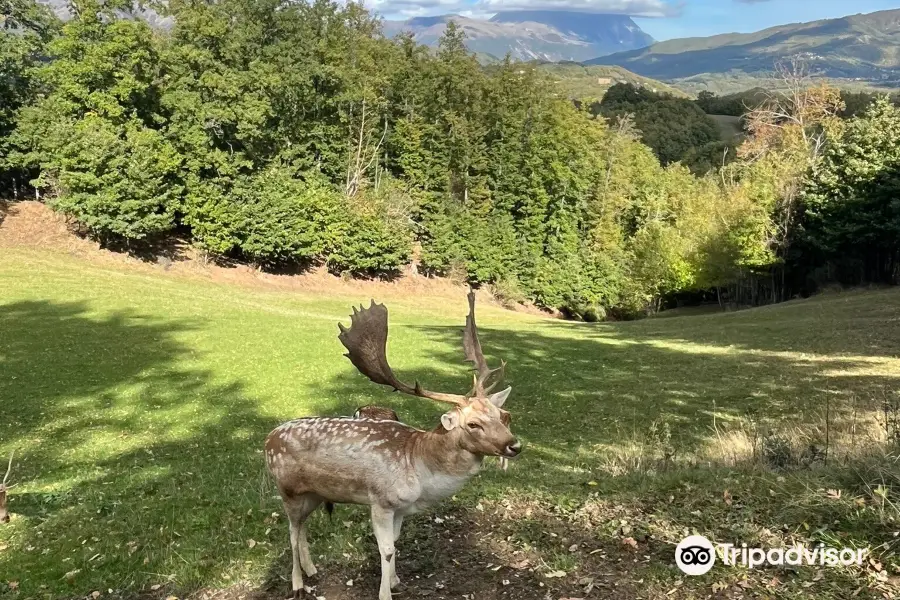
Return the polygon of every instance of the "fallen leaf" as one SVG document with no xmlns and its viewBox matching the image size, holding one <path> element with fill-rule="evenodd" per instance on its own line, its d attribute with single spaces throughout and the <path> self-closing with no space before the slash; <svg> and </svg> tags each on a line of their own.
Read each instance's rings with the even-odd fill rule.
<svg viewBox="0 0 900 600">
<path fill-rule="evenodd" d="M 544 575 L 547 578 L 561 578 L 566 576 L 566 572 L 561 570 L 556 570 L 558 571 L 553 571 L 549 572 Z"/>
<path fill-rule="evenodd" d="M 579 547 L 579 544 L 575 543 L 577 544 L 572 544 L 568 549 L 569 552 L 572 553 L 578 551 Z"/>
<path fill-rule="evenodd" d="M 91 597 L 95 599 L 95 600 L 101 596 L 101 594 L 100 592 L 95 590 L 91 593 Z"/>
<path fill-rule="evenodd" d="M 253 539 L 249 539 L 247 542 L 248 545 L 250 549 L 253 549 L 257 544 L 257 542 Z"/>
<path fill-rule="evenodd" d="M 17 581 L 9 581 L 7 585 L 11 591 L 16 591 L 19 587 L 19 582 Z"/>
<path fill-rule="evenodd" d="M 630 537 L 627 537 L 622 539 L 622 541 L 623 545 L 636 549 L 638 548 L 638 543 L 634 538 Z"/>
<path fill-rule="evenodd" d="M 352 587 L 354 584 L 353 578 L 349 580 L 347 580 L 345 585 L 348 587 Z"/>
<path fill-rule="evenodd" d="M 159 584 L 154 584 L 150 586 L 151 591 L 156 591 L 160 589 L 161 585 Z"/>
</svg>

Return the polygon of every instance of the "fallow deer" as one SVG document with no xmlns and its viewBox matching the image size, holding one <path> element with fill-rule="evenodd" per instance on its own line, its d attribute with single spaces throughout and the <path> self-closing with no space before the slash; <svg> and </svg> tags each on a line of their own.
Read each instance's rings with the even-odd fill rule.
<svg viewBox="0 0 900 600">
<path fill-rule="evenodd" d="M 9 460 L 8 467 L 2 482 L 0 482 L 0 523 L 10 523 L 10 518 L 7 507 L 7 492 L 15 486 L 13 485 L 7 485 L 12 468 L 13 460 L 13 453 L 11 453 Z"/>
<path fill-rule="evenodd" d="M 502 377 L 505 364 L 490 370 L 482 353 L 474 317 L 474 292 L 468 294 L 469 310 L 463 335 L 464 357 L 473 363 L 475 371 L 473 390 L 464 395 L 427 391 L 416 381 L 412 386 L 396 378 L 387 360 L 388 308 L 373 301 L 368 308 L 354 309 L 349 330 L 339 323 L 340 339 L 352 364 L 372 381 L 410 395 L 446 403 L 454 407 L 442 415 L 438 426 L 430 431 L 419 430 L 398 421 L 340 417 L 312 417 L 285 422 L 270 433 L 265 442 L 266 465 L 276 481 L 289 520 L 292 555 L 292 587 L 296 598 L 304 594 L 303 571 L 310 577 L 318 573 L 311 559 L 306 533 L 305 519 L 323 502 L 368 505 L 381 559 L 381 577 L 379 600 L 391 600 L 391 589 L 399 584 L 395 566 L 395 546 L 404 518 L 456 493 L 478 471 L 485 456 L 515 458 L 521 451 L 521 444 L 509 431 L 506 411 L 501 409 L 512 388 L 490 393 Z"/>
</svg>

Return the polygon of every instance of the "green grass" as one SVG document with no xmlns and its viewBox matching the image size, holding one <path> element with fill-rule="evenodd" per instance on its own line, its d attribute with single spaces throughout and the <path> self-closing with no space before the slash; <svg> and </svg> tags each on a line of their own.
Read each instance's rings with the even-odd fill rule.
<svg viewBox="0 0 900 600">
<path fill-rule="evenodd" d="M 437 514 L 458 514 L 472 529 L 466 552 L 495 561 L 529 560 L 534 593 L 519 591 L 517 598 L 576 597 L 592 585 L 591 597 L 708 597 L 714 584 L 740 596 L 745 587 L 767 597 L 875 597 L 895 592 L 898 472 L 890 456 L 862 461 L 885 440 L 878 415 L 900 381 L 900 289 L 839 294 L 747 311 L 597 325 L 543 319 L 484 305 L 478 307 L 483 346 L 492 358 L 508 359 L 513 428 L 528 448 L 507 474 L 489 467 Z M 410 423 L 423 427 L 435 424 L 441 407 L 384 391 L 354 372 L 337 339 L 337 323 L 368 296 L 354 293 L 292 293 L 212 283 L 144 267 L 104 266 L 49 252 L 4 249 L 0 265 L 0 455 L 16 450 L 11 525 L 0 528 L 0 598 L 85 597 L 95 590 L 112 597 L 184 595 L 240 583 L 284 593 L 289 569 L 287 527 L 262 467 L 262 439 L 278 422 L 307 414 L 347 414 L 363 402 L 390 404 Z M 435 390 L 464 391 L 469 377 L 458 346 L 465 298 L 419 297 L 398 290 L 381 297 L 391 313 L 390 360 L 403 379 L 417 378 Z M 773 543 L 826 540 L 872 547 L 882 570 L 714 570 L 704 577 L 686 578 L 672 565 L 672 546 L 688 531 L 699 531 L 717 540 Z M 333 523 L 316 514 L 311 527 L 313 550 L 323 571 L 343 579 L 360 572 L 374 582 L 376 552 L 363 508 L 341 507 Z M 400 553 L 433 544 L 428 517 L 414 517 L 400 542 Z M 474 563 L 453 571 L 461 586 L 511 577 Z M 431 553 L 421 574 L 399 560 L 401 578 L 452 571 L 454 564 Z M 758 457 L 772 456 L 773 439 L 787 447 L 787 468 L 776 471 Z M 826 447 L 829 464 L 802 462 L 805 446 Z M 372 597 L 375 586 L 354 586 L 352 598 Z"/>
</svg>

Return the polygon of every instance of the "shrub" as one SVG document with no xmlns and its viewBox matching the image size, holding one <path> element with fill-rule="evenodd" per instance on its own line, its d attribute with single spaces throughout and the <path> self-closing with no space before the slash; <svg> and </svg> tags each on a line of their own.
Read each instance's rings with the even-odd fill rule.
<svg viewBox="0 0 900 600">
<path fill-rule="evenodd" d="M 178 176 L 181 157 L 159 133 L 132 121 L 121 127 L 95 115 L 89 115 L 83 119 L 58 128 L 53 139 L 56 149 L 44 166 L 44 181 L 55 181 L 58 196 L 52 203 L 55 209 L 71 217 L 90 232 L 101 239 L 122 238 L 126 240 L 139 240 L 164 232 L 174 226 L 174 215 L 180 204 L 183 189 Z"/>
</svg>

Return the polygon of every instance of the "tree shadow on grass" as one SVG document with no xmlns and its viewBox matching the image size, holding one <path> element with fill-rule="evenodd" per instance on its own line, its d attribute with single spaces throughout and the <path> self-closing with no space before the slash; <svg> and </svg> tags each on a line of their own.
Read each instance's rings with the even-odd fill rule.
<svg viewBox="0 0 900 600">
<path fill-rule="evenodd" d="M 128 595 L 157 584 L 164 589 L 191 590 L 243 571 L 243 558 L 265 559 L 265 519 L 272 511 L 261 459 L 262 439 L 274 424 L 257 413 L 257 402 L 247 397 L 239 383 L 215 383 L 212 373 L 183 366 L 197 356 L 177 336 L 202 326 L 202 322 L 162 320 L 128 312 L 95 316 L 85 304 L 39 301 L 0 305 L 0 407 L 0 447 L 17 452 L 12 477 L 21 486 L 9 497 L 14 522 L 0 534 L 7 547 L 0 555 L 0 573 L 19 584 L 21 592 L 30 597 L 47 588 L 53 596 L 84 596 L 97 589 Z M 254 552 L 246 541 L 255 538 L 263 542 Z"/>
</svg>

